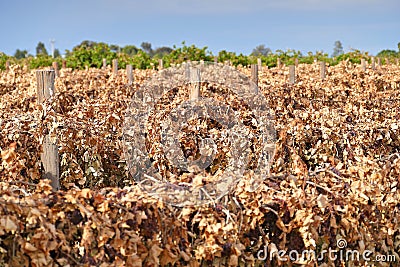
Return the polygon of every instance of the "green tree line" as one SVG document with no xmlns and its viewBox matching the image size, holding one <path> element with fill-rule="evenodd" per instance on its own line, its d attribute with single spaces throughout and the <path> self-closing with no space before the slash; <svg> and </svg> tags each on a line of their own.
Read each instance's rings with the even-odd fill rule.
<svg viewBox="0 0 400 267">
<path fill-rule="evenodd" d="M 42 41 L 37 44 L 35 57 L 26 50 L 17 49 L 13 56 L 0 52 L 0 69 L 5 69 L 7 60 L 12 64 L 18 64 L 25 65 L 32 69 L 43 67 L 51 66 L 52 62 L 56 61 L 61 65 L 63 60 L 68 67 L 75 69 L 83 69 L 87 67 L 93 67 L 100 68 L 103 63 L 103 59 L 106 59 L 107 64 L 111 64 L 113 59 L 118 59 L 119 68 L 125 68 L 126 64 L 130 64 L 137 69 L 147 69 L 157 67 L 159 63 L 159 59 L 163 59 L 164 67 L 168 67 L 174 64 L 178 64 L 188 60 L 197 61 L 213 61 L 216 56 L 219 62 L 224 62 L 228 61 L 235 66 L 241 65 L 246 66 L 257 63 L 257 58 L 261 59 L 263 64 L 272 67 L 276 66 L 278 57 L 282 63 L 287 65 L 294 64 L 296 57 L 299 63 L 311 63 L 315 60 L 324 61 L 333 66 L 343 60 L 348 60 L 353 63 L 360 63 L 362 57 L 370 61 L 369 53 L 354 49 L 344 54 L 342 43 L 338 40 L 334 44 L 333 52 L 331 56 L 321 51 L 309 52 L 305 55 L 298 51 L 290 49 L 286 50 L 277 50 L 274 52 L 269 48 L 264 45 L 260 45 L 254 48 L 250 55 L 245 55 L 241 53 L 230 52 L 225 50 L 220 51 L 215 55 L 205 47 L 198 47 L 194 45 L 186 45 L 185 41 L 180 46 L 152 48 L 151 43 L 143 42 L 139 48 L 133 45 L 121 46 L 99 42 L 95 42 L 86 40 L 69 50 L 65 50 L 65 54 L 62 58 L 60 51 L 56 48 L 50 55 Z M 383 50 L 375 56 L 379 57 L 392 59 L 400 57 L 400 42 L 398 45 L 398 51 L 392 50 Z"/>
</svg>

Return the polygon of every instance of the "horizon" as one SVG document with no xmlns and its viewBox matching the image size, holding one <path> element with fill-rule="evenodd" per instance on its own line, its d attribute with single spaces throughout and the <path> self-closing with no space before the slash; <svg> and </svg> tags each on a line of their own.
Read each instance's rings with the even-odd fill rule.
<svg viewBox="0 0 400 267">
<path fill-rule="evenodd" d="M 116 45 L 120 48 L 124 48 L 122 47 L 132 45 L 139 49 L 145 51 L 141 46 L 141 44 L 137 45 L 138 44 L 130 44 L 120 45 L 112 43 L 108 43 L 101 41 L 83 40 L 70 48 L 68 48 L 63 51 L 59 51 L 62 58 L 66 57 L 67 51 L 72 52 L 73 48 L 79 46 L 85 41 L 89 41 L 97 43 L 104 43 L 109 46 Z M 307 53 L 311 52 L 315 54 L 320 52 L 325 53 L 330 57 L 334 57 L 332 54 L 335 46 L 333 44 L 331 52 L 327 51 L 320 50 L 310 51 L 302 51 L 293 49 L 289 48 L 285 49 L 280 49 L 272 50 L 271 48 L 271 53 L 274 54 L 278 53 L 280 51 L 287 52 L 291 50 L 296 52 L 300 51 L 301 56 L 307 56 Z M 44 43 L 47 52 L 50 57 L 53 53 L 51 45 L 51 40 L 47 46 L 45 42 L 39 41 L 36 45 L 34 51 L 29 51 L 27 56 L 31 56 L 36 57 L 36 47 L 40 42 Z M 171 48 L 171 49 L 194 45 L 198 48 L 205 48 L 195 45 L 197 44 L 188 44 L 183 40 L 179 45 L 175 44 L 167 47 Z M 343 53 L 346 53 L 358 50 L 362 53 L 367 53 L 371 56 L 375 56 L 377 53 L 373 54 L 368 51 L 361 50 L 356 48 L 350 48 L 347 50 L 343 48 Z M 226 51 L 229 52 L 235 52 L 237 55 L 242 54 L 245 56 L 250 56 L 256 47 L 254 47 L 249 53 L 245 53 L 233 51 Z M 224 50 L 215 51 L 211 51 L 208 46 L 204 46 L 207 47 L 207 52 L 209 52 L 214 56 L 218 56 L 218 53 Z M 154 47 L 152 43 L 152 50 L 156 50 L 157 48 L 166 47 L 166 46 L 155 46 Z M 378 53 L 384 50 L 393 50 L 399 52 L 394 48 L 392 49 L 381 49 Z M 15 51 L 11 54 L 5 54 L 9 56 L 14 56 Z M 54 51 L 58 49 L 55 45 L 54 47 Z M 16 48 L 22 51 L 26 49 Z M 266 49 L 270 47 L 265 46 Z M 258 45 L 264 45 L 263 43 Z M 2 50 L 0 53 L 4 53 Z"/>
<path fill-rule="evenodd" d="M 134 45 L 139 48 L 142 42 L 150 42 L 153 48 L 165 46 L 170 47 L 180 47 L 183 41 L 188 45 L 194 45 L 198 47 L 207 47 L 214 55 L 223 50 L 240 54 L 249 55 L 256 46 L 264 45 L 273 51 L 280 50 L 286 51 L 290 49 L 303 53 L 321 51 L 332 56 L 335 41 L 341 41 L 345 53 L 354 49 L 374 55 L 385 49 L 398 51 L 397 45 L 400 40 L 400 18 L 397 13 L 400 8 L 400 2 L 395 0 L 333 0 L 328 2 L 320 0 L 275 0 L 271 1 L 253 0 L 217 0 L 213 1 L 177 0 L 164 1 L 160 0 L 137 1 L 121 0 L 113 1 L 109 0 L 87 1 L 72 0 L 68 2 L 56 2 L 45 0 L 27 2 L 19 0 L 8 2 L 0 2 L 0 8 L 3 12 L 3 21 L 10 22 L 1 28 L 6 39 L 0 43 L 0 51 L 12 56 L 17 49 L 28 50 L 29 54 L 36 55 L 35 48 L 39 42 L 43 42 L 50 53 L 52 39 L 56 41 L 54 47 L 63 54 L 85 40 L 114 44 L 119 46 Z"/>
</svg>

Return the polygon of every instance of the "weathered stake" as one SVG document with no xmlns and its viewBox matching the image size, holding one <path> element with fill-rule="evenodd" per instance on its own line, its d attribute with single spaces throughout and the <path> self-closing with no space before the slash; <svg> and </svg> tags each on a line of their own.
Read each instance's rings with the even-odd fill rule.
<svg viewBox="0 0 400 267">
<path fill-rule="evenodd" d="M 188 67 L 189 76 L 190 86 L 190 100 L 198 100 L 198 99 L 200 96 L 200 84 L 201 80 L 200 69 L 195 68 L 191 67 Z"/>
<path fill-rule="evenodd" d="M 277 61 L 277 67 L 280 68 L 282 67 L 282 63 L 280 58 L 278 58 Z"/>
<path fill-rule="evenodd" d="M 325 79 L 326 75 L 326 65 L 324 61 L 320 62 L 320 77 L 322 80 Z"/>
<path fill-rule="evenodd" d="M 133 69 L 132 65 L 127 65 L 126 67 L 127 75 L 128 83 L 130 86 L 133 82 Z"/>
<path fill-rule="evenodd" d="M 163 61 L 164 60 L 160 59 L 157 61 L 159 62 L 158 69 L 161 70 L 164 68 L 163 65 Z"/>
<path fill-rule="evenodd" d="M 105 70 L 107 66 L 107 61 L 104 57 L 103 59 L 103 63 L 102 68 Z"/>
<path fill-rule="evenodd" d="M 43 151 L 41 155 L 41 160 L 44 172 L 42 175 L 42 178 L 51 180 L 51 184 L 53 191 L 57 191 L 60 187 L 59 174 L 59 157 L 58 148 L 56 142 L 56 140 L 52 140 L 48 133 L 44 138 L 42 148 L 43 146 Z"/>
<path fill-rule="evenodd" d="M 379 57 L 378 56 L 377 61 L 378 66 L 381 66 L 382 62 L 381 63 L 381 58 Z"/>
<path fill-rule="evenodd" d="M 366 71 L 366 62 L 364 58 L 362 58 L 361 61 L 361 67 L 363 71 Z"/>
<path fill-rule="evenodd" d="M 113 59 L 112 62 L 113 75 L 114 74 L 116 77 L 118 74 L 118 61 L 117 59 Z"/>
<path fill-rule="evenodd" d="M 56 61 L 52 63 L 52 68 L 54 69 L 55 73 L 55 77 L 59 77 L 59 66 L 58 61 L 57 63 Z"/>
<path fill-rule="evenodd" d="M 289 83 L 291 84 L 295 84 L 295 67 L 294 65 L 290 65 L 289 68 Z"/>
<path fill-rule="evenodd" d="M 257 58 L 257 62 L 258 70 L 262 71 L 262 62 L 261 58 Z"/>
<path fill-rule="evenodd" d="M 299 62 L 298 58 L 295 58 L 295 67 L 298 67 Z"/>
<path fill-rule="evenodd" d="M 256 64 L 252 64 L 251 67 L 251 77 L 253 82 L 258 86 L 258 65 Z"/>
<path fill-rule="evenodd" d="M 5 64 L 6 71 L 9 71 L 10 69 L 10 61 L 7 60 Z"/>
<path fill-rule="evenodd" d="M 37 82 L 37 86 L 38 104 L 42 104 L 45 101 L 49 99 L 54 95 L 54 89 L 55 71 L 53 70 L 37 70 L 36 72 Z"/>
<path fill-rule="evenodd" d="M 62 63 L 62 68 L 65 69 L 67 67 L 66 60 L 63 60 Z"/>
<path fill-rule="evenodd" d="M 385 58 L 385 63 L 386 65 L 390 65 L 390 61 L 389 58 Z"/>
<path fill-rule="evenodd" d="M 54 191 L 59 190 L 60 185 L 59 176 L 59 157 L 57 145 L 57 140 L 53 140 L 49 134 L 45 134 L 43 141 L 43 151 L 41 154 L 41 159 L 43 170 L 42 178 L 51 180 L 51 185 Z M 41 104 L 45 101 L 51 98 L 54 94 L 54 90 L 55 70 L 37 70 L 36 74 L 37 80 L 37 87 L 38 103 Z"/>
<path fill-rule="evenodd" d="M 373 57 L 371 57 L 371 67 L 374 71 L 375 69 L 375 58 Z"/>
<path fill-rule="evenodd" d="M 214 56 L 214 63 L 217 64 L 218 62 L 218 57 L 216 56 Z"/>
</svg>

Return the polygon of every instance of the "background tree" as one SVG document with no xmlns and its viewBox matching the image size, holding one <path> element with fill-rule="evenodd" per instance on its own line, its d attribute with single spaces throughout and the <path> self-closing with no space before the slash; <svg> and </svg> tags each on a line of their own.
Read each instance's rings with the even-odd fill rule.
<svg viewBox="0 0 400 267">
<path fill-rule="evenodd" d="M 335 41 L 334 46 L 334 50 L 332 56 L 332 57 L 336 57 L 343 54 L 344 53 L 342 43 L 339 41 Z"/>
<path fill-rule="evenodd" d="M 395 57 L 399 54 L 394 50 L 392 50 L 386 49 L 381 51 L 375 56 L 380 57 Z"/>
<path fill-rule="evenodd" d="M 267 56 L 272 53 L 271 49 L 267 47 L 263 44 L 261 45 L 259 45 L 255 48 L 253 50 L 251 54 L 251 55 L 256 56 Z"/>
<path fill-rule="evenodd" d="M 28 57 L 28 52 L 27 50 L 23 50 L 17 49 L 15 53 L 14 52 L 14 56 L 16 59 L 20 59 Z"/>
<path fill-rule="evenodd" d="M 54 58 L 58 58 L 61 57 L 61 53 L 60 53 L 59 49 L 55 49 L 54 52 Z"/>
<path fill-rule="evenodd" d="M 153 51 L 151 43 L 147 42 L 142 42 L 141 47 L 145 52 L 151 56 L 153 53 Z"/>
<path fill-rule="evenodd" d="M 153 55 L 155 56 L 158 55 L 156 56 L 162 57 L 162 56 L 170 54 L 173 50 L 172 48 L 168 47 L 163 46 L 165 47 L 160 47 L 156 49 L 153 51 Z"/>
<path fill-rule="evenodd" d="M 118 53 L 121 51 L 121 47 L 119 45 L 111 44 L 110 46 L 110 50 L 113 52 Z"/>
<path fill-rule="evenodd" d="M 44 55 L 48 55 L 48 53 L 45 47 L 44 43 L 40 42 L 39 42 L 36 48 L 36 56 Z"/>
<path fill-rule="evenodd" d="M 121 52 L 126 54 L 130 56 L 132 56 L 136 55 L 139 50 L 136 46 L 132 45 L 127 45 L 122 48 Z"/>
<path fill-rule="evenodd" d="M 88 40 L 85 40 L 81 42 L 82 43 L 78 45 L 73 48 L 73 49 L 86 48 L 92 48 L 97 45 L 97 42 L 92 41 Z"/>
</svg>

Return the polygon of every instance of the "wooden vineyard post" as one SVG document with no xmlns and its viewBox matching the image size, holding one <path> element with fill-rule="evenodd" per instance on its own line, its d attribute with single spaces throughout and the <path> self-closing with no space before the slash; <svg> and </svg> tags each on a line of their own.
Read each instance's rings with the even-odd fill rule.
<svg viewBox="0 0 400 267">
<path fill-rule="evenodd" d="M 116 76 L 118 75 L 118 61 L 117 59 L 113 59 L 112 62 L 113 75 Z"/>
<path fill-rule="evenodd" d="M 43 168 L 44 174 L 43 172 L 42 178 L 51 180 L 51 185 L 54 191 L 58 191 L 60 186 L 59 175 L 59 158 L 58 149 L 56 144 L 57 140 L 52 140 L 52 139 L 49 133 L 44 136 L 43 143 L 43 151 L 41 154 L 41 161 Z M 41 104 L 52 97 L 54 94 L 54 90 L 55 70 L 36 70 L 37 84 L 37 89 L 38 103 Z"/>
<path fill-rule="evenodd" d="M 254 83 L 258 86 L 258 65 L 256 64 L 252 64 L 251 67 L 251 78 Z"/>
<path fill-rule="evenodd" d="M 161 70 L 164 68 L 163 65 L 163 60 L 161 59 L 158 60 L 159 66 L 158 64 L 158 69 Z"/>
<path fill-rule="evenodd" d="M 126 68 L 127 73 L 128 85 L 131 85 L 133 82 L 133 69 L 132 65 L 127 65 Z"/>
<path fill-rule="evenodd" d="M 258 70 L 262 71 L 262 62 L 261 58 L 257 58 L 257 62 Z"/>
<path fill-rule="evenodd" d="M 66 60 L 63 60 L 62 63 L 62 68 L 65 69 L 67 67 Z"/>
<path fill-rule="evenodd" d="M 214 56 L 214 63 L 217 64 L 218 62 L 218 57 L 216 56 Z"/>
<path fill-rule="evenodd" d="M 190 100 L 198 100 L 198 99 L 200 96 L 200 84 L 201 80 L 200 69 L 194 68 L 187 66 L 188 68 L 187 70 L 189 75 L 190 87 Z"/>
<path fill-rule="evenodd" d="M 102 62 L 103 60 L 102 68 L 105 70 L 107 66 L 107 61 L 104 57 L 103 59 Z"/>
<path fill-rule="evenodd" d="M 320 64 L 320 77 L 323 81 L 325 79 L 326 75 L 326 65 L 324 61 L 321 61 Z"/>
<path fill-rule="evenodd" d="M 371 67 L 374 71 L 375 69 L 375 58 L 373 57 L 371 57 Z"/>
<path fill-rule="evenodd" d="M 377 59 L 377 65 L 380 67 L 382 63 L 381 60 L 381 59 L 379 56 Z"/>
<path fill-rule="evenodd" d="M 10 70 L 10 61 L 7 60 L 5 64 L 5 68 L 7 72 L 8 71 Z"/>
<path fill-rule="evenodd" d="M 366 62 L 364 58 L 362 58 L 361 61 L 361 67 L 363 71 L 366 71 Z"/>
<path fill-rule="evenodd" d="M 289 83 L 291 84 L 295 84 L 295 67 L 294 65 L 290 65 L 289 68 Z"/>
<path fill-rule="evenodd" d="M 277 67 L 280 68 L 281 68 L 282 63 L 280 58 L 278 58 L 277 61 Z"/>
<path fill-rule="evenodd" d="M 53 70 L 37 70 L 36 74 L 37 80 L 37 86 L 38 104 L 41 104 L 52 96 L 54 95 L 54 89 L 55 71 Z"/>
<path fill-rule="evenodd" d="M 58 61 L 57 63 L 56 61 L 52 63 L 52 68 L 54 69 L 55 73 L 55 77 L 59 77 L 59 66 Z"/>
<path fill-rule="evenodd" d="M 299 62 L 298 58 L 295 58 L 295 67 L 298 67 Z"/>
<path fill-rule="evenodd" d="M 389 58 L 385 58 L 385 63 L 386 65 L 390 65 L 390 61 Z"/>
</svg>

